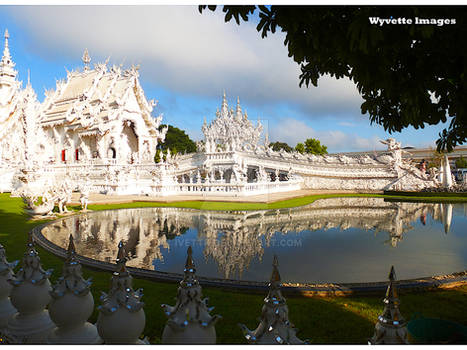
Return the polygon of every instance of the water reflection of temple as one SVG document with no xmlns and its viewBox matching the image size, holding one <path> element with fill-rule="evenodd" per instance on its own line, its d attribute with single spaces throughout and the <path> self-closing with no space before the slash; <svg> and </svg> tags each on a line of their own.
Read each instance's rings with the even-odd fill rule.
<svg viewBox="0 0 467 350">
<path fill-rule="evenodd" d="M 426 225 L 428 215 L 444 224 L 445 233 L 449 232 L 452 218 L 452 204 L 386 202 L 380 198 L 335 198 L 317 201 L 312 204 L 302 207 L 262 211 L 203 211 L 188 209 L 166 208 L 151 208 L 96 212 L 81 216 L 71 217 L 43 228 L 43 235 L 59 246 L 65 247 L 69 233 L 73 234 L 79 254 L 110 262 L 116 254 L 118 241 L 123 240 L 132 258 L 128 265 L 151 269 L 153 261 L 164 261 L 164 254 L 175 248 L 169 241 L 178 240 L 190 227 L 197 230 L 197 239 L 204 242 L 204 255 L 207 260 L 213 259 L 217 265 L 221 275 L 227 278 L 241 277 L 242 272 L 246 270 L 254 258 L 262 259 L 264 248 L 274 244 L 272 237 L 278 232 L 282 234 L 298 234 L 304 231 L 310 231 L 336 229 L 345 230 L 352 228 L 374 231 L 378 235 L 384 233 L 388 234 L 387 243 L 395 247 L 412 228 L 412 224 L 418 220 Z"/>
</svg>

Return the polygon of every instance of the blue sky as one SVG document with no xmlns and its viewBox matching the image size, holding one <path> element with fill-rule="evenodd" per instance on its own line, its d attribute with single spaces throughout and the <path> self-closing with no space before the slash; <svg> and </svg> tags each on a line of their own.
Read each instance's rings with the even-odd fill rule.
<svg viewBox="0 0 467 350">
<path fill-rule="evenodd" d="M 201 128 L 204 117 L 209 121 L 213 119 L 225 89 L 230 106 L 234 106 L 238 95 L 251 120 L 262 120 L 271 141 L 284 141 L 293 146 L 309 137 L 319 138 L 332 152 L 384 149 L 378 140 L 390 137 L 381 126 L 370 126 L 369 119 L 360 112 L 361 98 L 352 82 L 325 77 L 320 79 L 318 88 L 298 88 L 299 67 L 287 55 L 287 51 L 283 44 L 284 37 L 281 32 L 262 40 L 255 28 L 255 23 L 246 23 L 238 26 L 234 23 L 224 23 L 221 11 L 199 14 L 197 6 L 0 6 L 0 31 L 8 29 L 10 33 L 10 50 L 24 87 L 30 69 L 31 82 L 41 102 L 44 98 L 44 89 L 55 88 L 55 81 L 66 77 L 66 71 L 82 67 L 81 57 L 84 49 L 88 48 L 93 63 L 104 62 L 110 55 L 110 63 L 129 67 L 133 64 L 140 64 L 140 81 L 148 98 L 159 101 L 153 115 L 163 114 L 163 122 L 182 128 L 195 140 L 202 139 Z M 406 145 L 421 147 L 433 146 L 443 125 L 418 130 L 410 129 L 392 135 Z"/>
</svg>

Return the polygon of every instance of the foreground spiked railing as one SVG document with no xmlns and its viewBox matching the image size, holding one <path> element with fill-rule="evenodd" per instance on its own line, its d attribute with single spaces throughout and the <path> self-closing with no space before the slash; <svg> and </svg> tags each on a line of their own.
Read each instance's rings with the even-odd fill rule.
<svg viewBox="0 0 467 350">
<path fill-rule="evenodd" d="M 265 298 L 259 325 L 255 330 L 251 331 L 243 324 L 238 324 L 243 331 L 245 337 L 250 344 L 284 344 L 288 345 L 305 344 L 307 343 L 299 339 L 296 335 L 297 330 L 288 318 L 288 307 L 286 303 L 286 299 L 281 295 L 281 280 L 278 268 L 278 261 L 277 256 L 274 256 L 273 265 L 273 269 L 269 285 L 269 292 L 266 298 Z"/>
<path fill-rule="evenodd" d="M 8 281 L 14 274 L 13 269 L 17 266 L 18 260 L 10 264 L 7 260 L 6 255 L 4 247 L 0 243 L 0 329 L 6 327 L 8 323 L 8 319 L 17 312 L 11 303 L 9 296 L 12 288 L 12 285 Z"/>
<path fill-rule="evenodd" d="M 184 277 L 179 286 L 175 306 L 161 305 L 168 319 L 162 335 L 162 343 L 167 344 L 216 344 L 216 336 L 215 325 L 222 317 L 218 315 L 211 316 L 210 313 L 215 307 L 207 307 L 208 298 L 202 299 L 202 289 L 195 275 L 196 271 L 192 256 L 192 249 L 190 245 L 187 252 L 187 258 L 184 271 Z"/>
<path fill-rule="evenodd" d="M 406 327 L 407 323 L 399 311 L 399 302 L 397 290 L 395 283 L 396 277 L 394 268 L 392 265 L 389 276 L 389 283 L 384 300 L 383 301 L 385 305 L 383 312 L 378 318 L 378 322 L 376 323 L 374 336 L 369 341 L 370 344 L 378 345 L 379 344 L 408 344 L 407 333 Z"/>
<path fill-rule="evenodd" d="M 141 289 L 134 291 L 132 285 L 132 278 L 126 268 L 126 264 L 127 256 L 122 242 L 120 242 L 116 262 L 117 264 L 116 269 L 111 279 L 111 287 L 108 294 L 102 292 L 101 300 L 103 304 L 98 307 L 100 312 L 96 323 L 99 335 L 103 339 L 105 344 L 144 344 L 148 342 L 138 339 L 145 328 L 145 314 L 143 309 L 144 303 L 140 301 L 143 294 Z"/>
<path fill-rule="evenodd" d="M 98 344 L 102 343 L 95 326 L 87 321 L 94 309 L 94 300 L 90 290 L 91 283 L 90 280 L 84 280 L 82 276 L 81 266 L 76 257 L 75 247 L 72 236 L 70 234 L 66 260 L 62 271 L 62 275 L 54 286 L 51 292 L 52 300 L 48 308 L 50 316 L 53 321 L 57 326 L 48 337 L 48 344 Z"/>
<path fill-rule="evenodd" d="M 12 304 L 19 311 L 9 319 L 8 326 L 8 331 L 11 336 L 24 344 L 31 344 L 44 343 L 49 333 L 55 326 L 45 309 L 51 298 L 49 292 L 51 289 L 49 278 L 53 270 L 44 271 L 41 265 L 39 256 L 34 247 L 33 237 L 29 235 L 27 246 L 27 250 L 22 260 L 22 267 L 13 277 L 10 282 L 13 286 L 10 296 Z"/>
</svg>

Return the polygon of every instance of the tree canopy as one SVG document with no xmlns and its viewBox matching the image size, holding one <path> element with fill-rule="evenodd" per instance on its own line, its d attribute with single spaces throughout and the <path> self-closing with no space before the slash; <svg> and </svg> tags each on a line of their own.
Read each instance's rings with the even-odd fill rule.
<svg viewBox="0 0 467 350">
<path fill-rule="evenodd" d="M 277 152 L 281 150 L 285 150 L 284 151 L 289 153 L 293 151 L 293 148 L 286 143 L 284 142 L 275 141 L 277 142 L 270 143 L 269 146 L 270 148 L 271 146 L 272 150 Z"/>
<path fill-rule="evenodd" d="M 249 20 L 249 15 L 259 13 L 259 22 L 256 28 L 263 38 L 279 29 L 285 33 L 285 42 L 289 55 L 301 68 L 299 79 L 300 86 L 318 85 L 319 78 L 325 74 L 338 78 L 347 77 L 355 83 L 364 101 L 361 107 L 362 114 L 368 113 L 370 122 L 382 125 L 388 133 L 397 132 L 410 126 L 416 129 L 449 121 L 448 127 L 441 132 L 437 141 L 437 149 L 451 151 L 454 146 L 464 143 L 467 139 L 467 56 L 465 52 L 467 45 L 467 7 L 441 6 L 371 6 L 227 6 L 223 7 L 226 23 L 234 18 L 237 24 Z M 387 24 L 371 23 L 369 18 L 392 20 L 412 19 L 412 24 Z M 430 24 L 414 24 L 421 19 L 428 19 Z M 215 10 L 216 6 L 208 6 L 209 10 Z M 206 6 L 199 6 L 200 13 Z M 431 24 L 431 18 L 436 20 Z"/>
<path fill-rule="evenodd" d="M 166 152 L 169 148 L 171 153 L 192 153 L 196 152 L 196 145 L 194 141 L 190 139 L 188 135 L 182 130 L 178 128 L 171 125 L 168 125 L 167 133 L 164 142 L 158 145 L 158 149 Z M 159 131 L 166 127 L 162 125 L 159 127 Z"/>
<path fill-rule="evenodd" d="M 295 147 L 295 151 L 300 152 L 298 153 L 304 154 L 305 152 L 305 147 L 303 143 L 297 143 L 297 145 Z"/>
<path fill-rule="evenodd" d="M 327 150 L 327 146 L 321 144 L 319 140 L 312 138 L 308 138 L 304 143 L 304 148 L 306 153 L 318 155 L 323 155 L 328 153 Z"/>
</svg>

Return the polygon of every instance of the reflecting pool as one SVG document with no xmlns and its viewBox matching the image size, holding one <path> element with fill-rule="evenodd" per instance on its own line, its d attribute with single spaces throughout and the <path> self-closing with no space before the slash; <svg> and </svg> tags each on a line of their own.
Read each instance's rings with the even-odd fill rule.
<svg viewBox="0 0 467 350">
<path fill-rule="evenodd" d="M 278 254 L 282 281 L 295 282 L 359 282 L 384 281 L 391 265 L 395 265 L 398 279 L 416 278 L 462 271 L 467 268 L 467 204 L 453 204 L 390 202 L 380 198 L 333 198 L 320 200 L 309 205 L 295 208 L 263 211 L 210 211 L 170 208 L 150 208 L 113 210 L 89 213 L 64 219 L 43 228 L 42 232 L 45 237 L 57 245 L 66 248 L 69 235 L 73 234 L 77 253 L 81 255 L 104 261 L 114 262 L 117 252 L 117 245 L 122 239 L 131 258 L 127 265 L 153 270 L 181 273 L 184 265 L 187 246 L 192 245 L 198 276 L 260 281 L 269 279 L 271 261 L 274 254 Z"/>
</svg>

